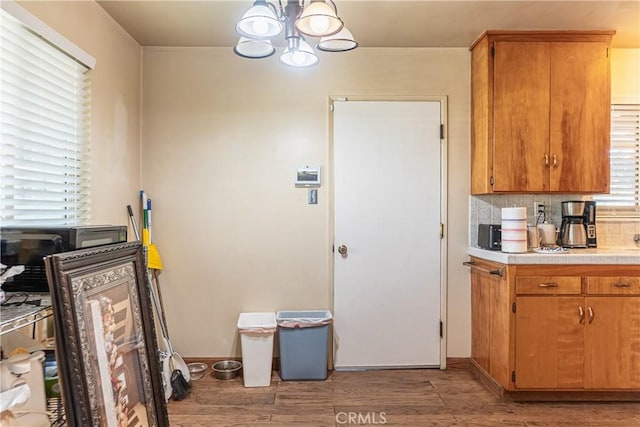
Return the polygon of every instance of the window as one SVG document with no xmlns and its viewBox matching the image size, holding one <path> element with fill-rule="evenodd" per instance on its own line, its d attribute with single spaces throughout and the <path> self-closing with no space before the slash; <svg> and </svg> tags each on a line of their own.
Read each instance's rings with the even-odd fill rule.
<svg viewBox="0 0 640 427">
<path fill-rule="evenodd" d="M 600 207 L 599 211 L 608 216 L 637 217 L 640 213 L 640 104 L 613 104 L 611 110 L 611 147 L 610 151 L 611 177 L 610 194 L 593 196 Z"/>
<path fill-rule="evenodd" d="M 90 221 L 89 135 L 90 81 L 87 75 L 88 68 L 26 27 L 23 23 L 4 10 L 0 10 L 0 194 L 0 220 L 2 225 L 79 225 Z"/>
</svg>

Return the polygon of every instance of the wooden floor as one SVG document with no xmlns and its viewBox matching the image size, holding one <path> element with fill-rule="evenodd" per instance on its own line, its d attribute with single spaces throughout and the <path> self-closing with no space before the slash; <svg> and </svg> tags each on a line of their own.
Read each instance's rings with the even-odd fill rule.
<svg viewBox="0 0 640 427">
<path fill-rule="evenodd" d="M 275 372 L 270 387 L 244 388 L 241 378 L 224 381 L 215 379 L 207 373 L 204 378 L 194 381 L 190 395 L 182 401 L 169 401 L 168 408 L 171 427 L 226 426 L 342 426 L 365 425 L 410 426 L 594 426 L 640 426 L 640 405 L 636 403 L 502 403 L 484 388 L 466 369 L 457 368 L 443 371 L 433 369 L 413 370 L 395 370 L 352 372 L 333 372 L 326 381 L 281 381 Z"/>
</svg>

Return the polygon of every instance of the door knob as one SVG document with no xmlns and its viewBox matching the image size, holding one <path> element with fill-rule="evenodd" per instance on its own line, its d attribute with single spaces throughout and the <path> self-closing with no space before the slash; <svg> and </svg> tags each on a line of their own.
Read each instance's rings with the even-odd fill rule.
<svg viewBox="0 0 640 427">
<path fill-rule="evenodd" d="M 347 254 L 348 250 L 346 246 L 344 245 L 340 245 L 338 248 L 338 252 L 343 256 Z"/>
</svg>

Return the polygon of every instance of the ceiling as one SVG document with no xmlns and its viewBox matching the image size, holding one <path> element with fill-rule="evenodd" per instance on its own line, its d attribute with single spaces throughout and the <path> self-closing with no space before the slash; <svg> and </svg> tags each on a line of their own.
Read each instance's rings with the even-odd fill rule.
<svg viewBox="0 0 640 427">
<path fill-rule="evenodd" d="M 578 0 L 562 1 L 540 0 L 493 1 L 369 0 L 335 0 L 339 14 L 362 47 L 467 47 L 486 29 L 613 29 L 617 31 L 613 39 L 613 48 L 640 48 L 640 0 L 624 1 L 586 1 Z M 143 46 L 233 47 L 239 38 L 235 31 L 235 23 L 252 4 L 252 0 L 181 0 L 175 1 L 153 0 L 100 0 L 96 2 Z"/>
</svg>

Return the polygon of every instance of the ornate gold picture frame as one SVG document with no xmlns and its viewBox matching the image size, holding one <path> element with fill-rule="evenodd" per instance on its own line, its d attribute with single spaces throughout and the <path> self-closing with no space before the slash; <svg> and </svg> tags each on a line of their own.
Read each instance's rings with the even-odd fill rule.
<svg viewBox="0 0 640 427">
<path fill-rule="evenodd" d="M 137 242 L 110 245 L 83 250 L 50 255 L 44 258 L 52 300 L 56 330 L 56 354 L 67 422 L 69 427 L 133 427 L 138 426 L 163 427 L 169 425 L 157 353 L 158 348 L 141 244 Z"/>
</svg>

